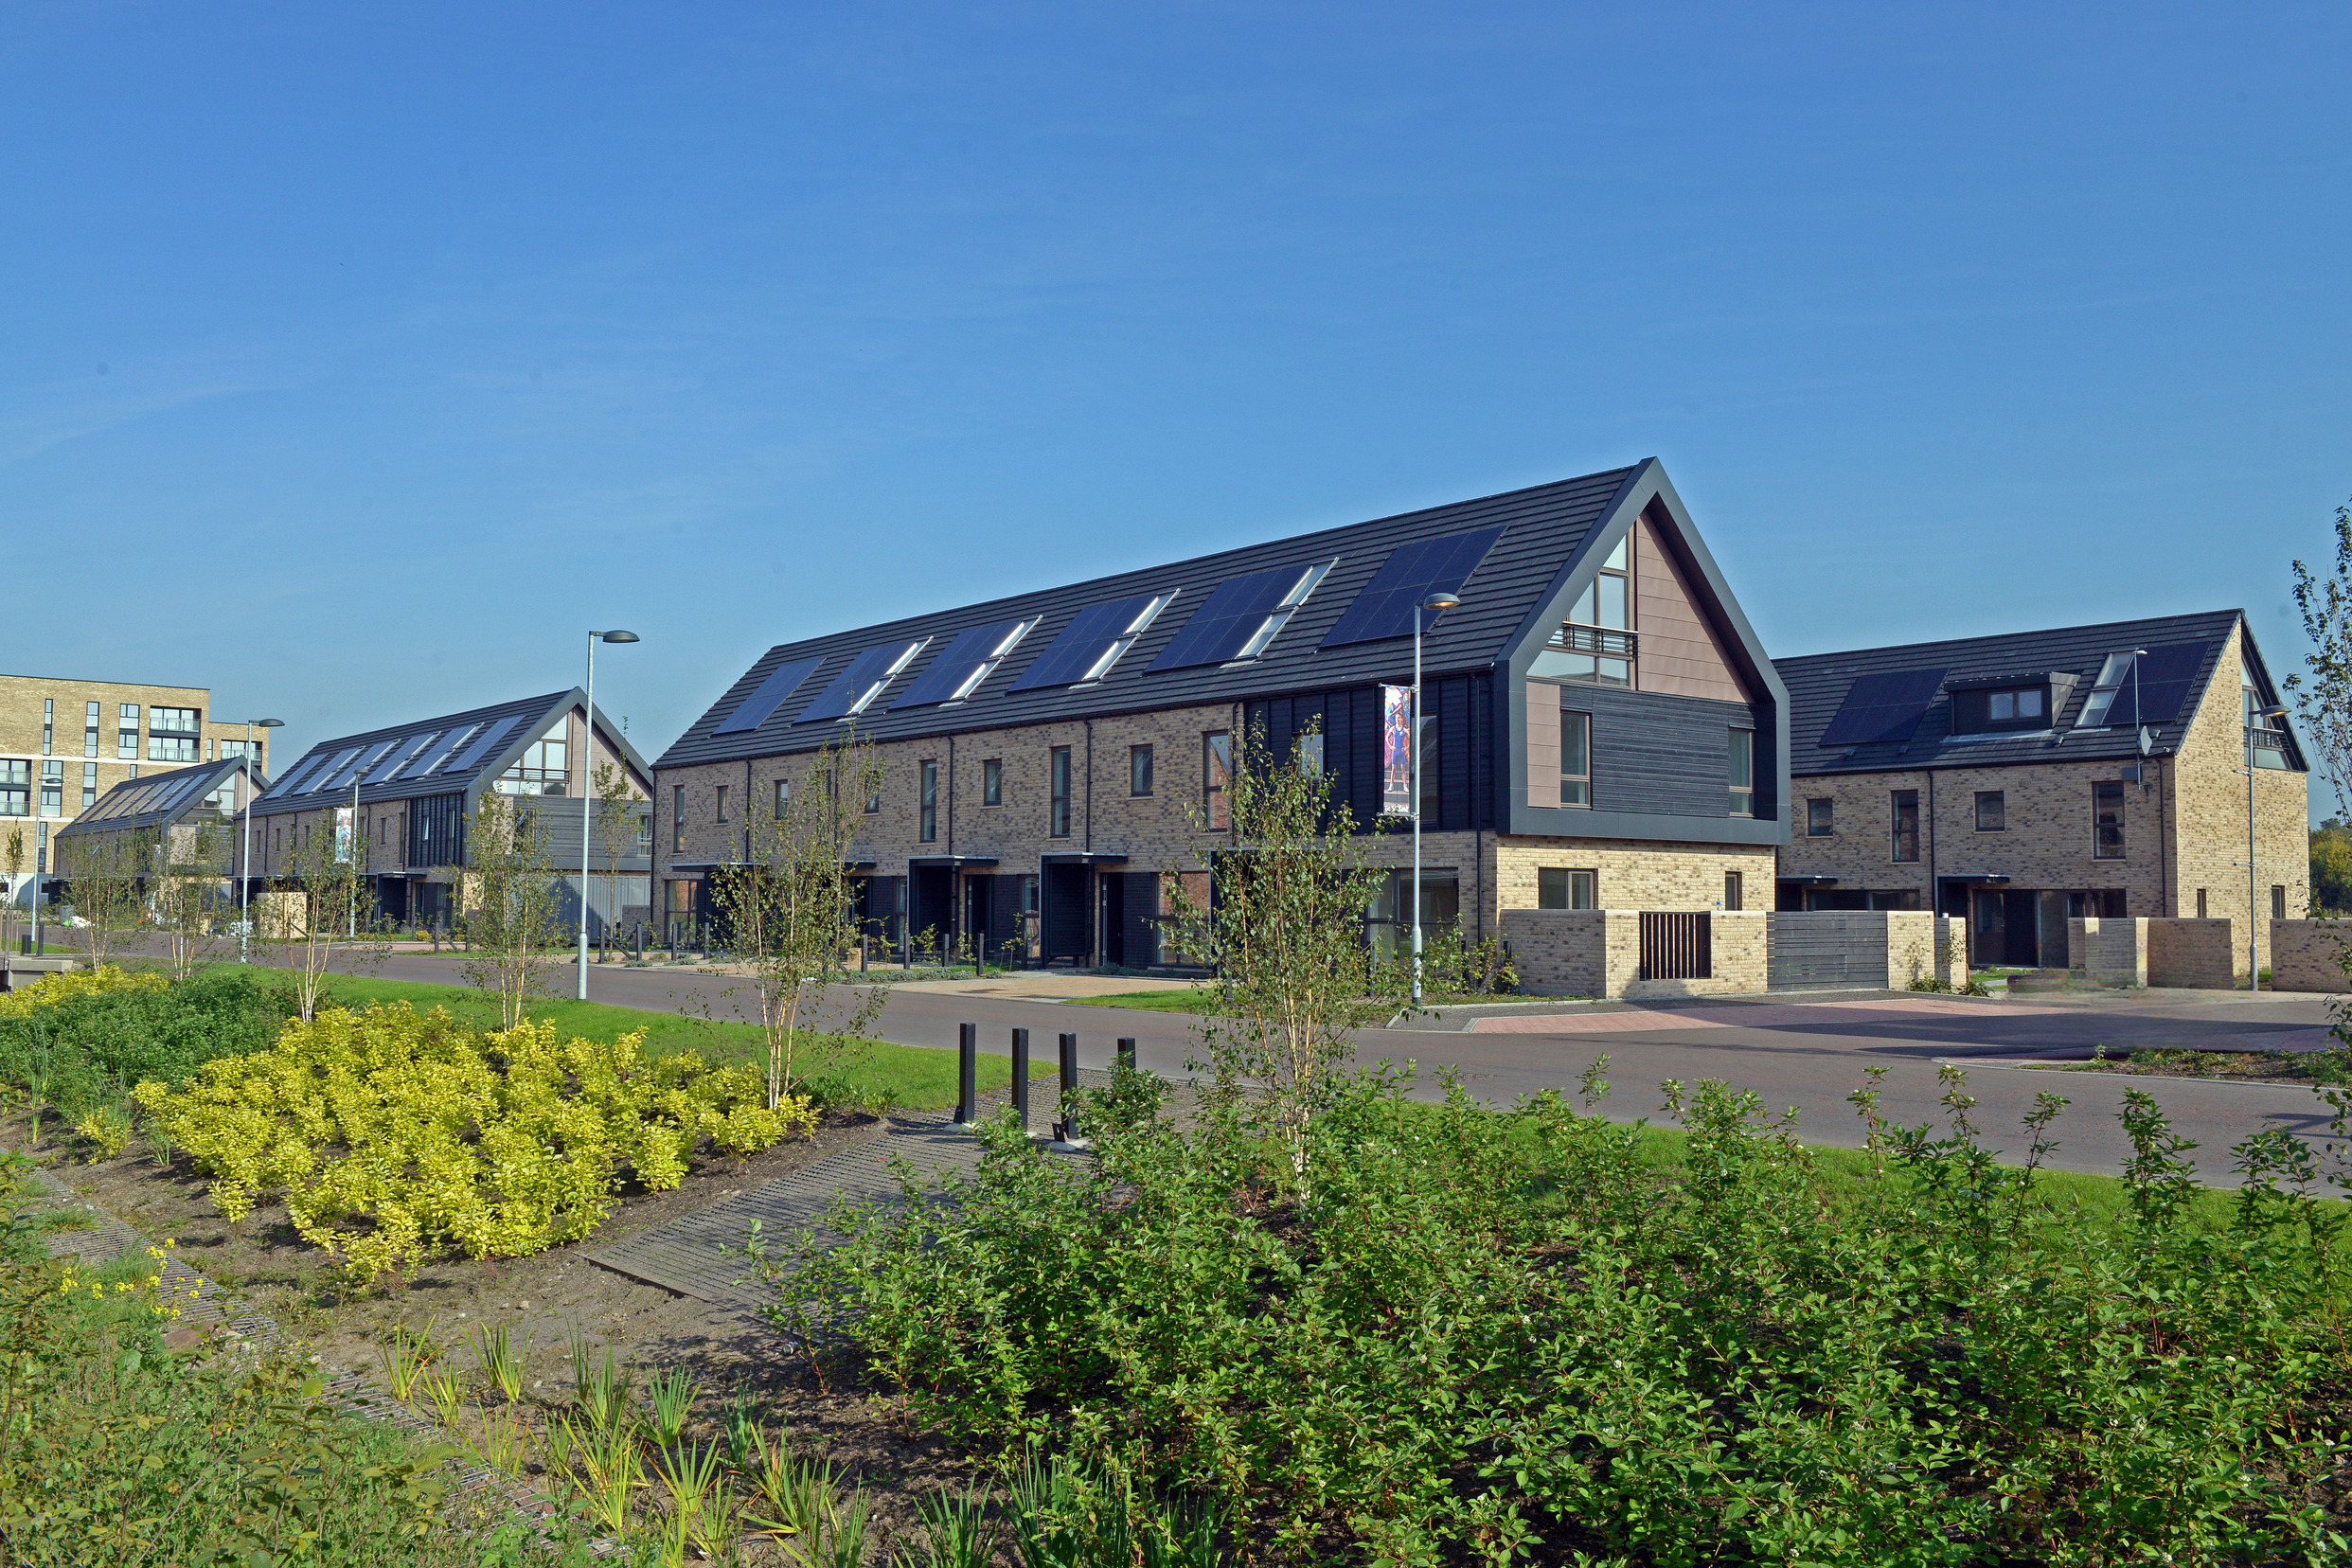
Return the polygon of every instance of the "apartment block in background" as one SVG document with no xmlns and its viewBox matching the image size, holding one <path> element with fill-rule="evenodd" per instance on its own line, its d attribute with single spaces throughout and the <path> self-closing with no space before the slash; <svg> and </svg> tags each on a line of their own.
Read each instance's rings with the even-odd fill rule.
<svg viewBox="0 0 2352 1568">
<path fill-rule="evenodd" d="M 2226 611 L 1780 659 L 1776 665 L 1791 695 L 1793 830 L 1778 869 L 1781 909 L 1924 909 L 1968 918 L 1972 963 L 2059 968 L 2069 962 L 2067 919 L 2081 917 L 2247 918 L 2251 886 L 2257 951 L 2267 956 L 2270 920 L 2303 918 L 2308 901 L 2307 766 L 2289 727 L 2261 717 L 2278 695 L 2241 611 Z"/>
<path fill-rule="evenodd" d="M 32 877 L 49 871 L 54 836 L 119 784 L 160 773 L 244 755 L 244 724 L 218 722 L 207 688 L 0 674 L 0 845 L 13 829 L 23 828 L 27 846 L 24 871 L 11 879 L 0 860 L 0 876 L 11 900 L 26 901 Z M 253 741 L 255 768 L 267 775 L 266 732 L 256 730 Z"/>
<path fill-rule="evenodd" d="M 883 788 L 865 803 L 856 850 L 867 926 L 894 947 L 917 934 L 1047 962 L 1149 968 L 1174 960 L 1160 923 L 1171 905 L 1166 873 L 1208 882 L 1216 849 L 1234 846 L 1225 794 L 1238 738 L 1255 731 L 1330 776 L 1373 864 L 1393 869 L 1367 918 L 1375 943 L 1397 943 L 1411 921 L 1408 835 L 1395 811 L 1417 808 L 1424 829 L 1421 918 L 1474 940 L 1498 934 L 1504 909 L 1557 907 L 1702 911 L 1762 900 L 1787 828 L 1785 695 L 1775 673 L 1657 461 L 772 647 L 656 762 L 654 891 L 665 925 L 708 923 L 713 875 L 746 859 L 752 828 L 807 787 L 813 752 L 843 734 L 871 739 L 884 760 Z M 1435 590 L 1459 595 L 1424 635 L 1424 764 L 1418 801 L 1383 774 L 1384 734 L 1407 725 L 1384 690 L 1412 681 L 1415 606 Z"/>
</svg>

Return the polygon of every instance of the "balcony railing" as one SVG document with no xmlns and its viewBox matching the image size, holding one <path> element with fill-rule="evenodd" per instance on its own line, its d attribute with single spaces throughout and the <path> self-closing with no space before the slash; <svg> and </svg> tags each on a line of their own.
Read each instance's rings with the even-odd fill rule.
<svg viewBox="0 0 2352 1568">
<path fill-rule="evenodd" d="M 1550 639 L 1550 646 L 1571 651 L 1630 657 L 1637 653 L 1637 636 L 1630 631 L 1569 624 L 1559 628 Z"/>
</svg>

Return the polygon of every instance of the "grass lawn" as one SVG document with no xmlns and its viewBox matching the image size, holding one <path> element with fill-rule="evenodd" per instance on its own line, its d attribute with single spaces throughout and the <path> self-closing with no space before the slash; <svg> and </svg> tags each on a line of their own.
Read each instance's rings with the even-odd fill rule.
<svg viewBox="0 0 2352 1568">
<path fill-rule="evenodd" d="M 671 1013 L 545 997 L 533 999 L 526 1008 L 529 1018 L 551 1023 L 567 1035 L 606 1042 L 633 1030 L 645 1030 L 647 1050 L 653 1054 L 693 1053 L 711 1060 L 764 1060 L 764 1036 L 754 1025 L 726 1022 L 713 1023 Z M 877 1042 L 855 1042 L 846 1067 L 833 1075 L 846 1087 L 842 1098 L 871 1106 L 887 1096 L 902 1107 L 921 1109 L 953 1107 L 957 1099 L 956 1058 L 953 1052 Z M 484 1032 L 500 1026 L 498 1001 L 466 987 L 335 974 L 329 979 L 325 1000 L 330 1005 L 360 1007 L 371 1002 L 407 1001 L 419 1009 L 439 1006 L 465 1025 Z M 977 1061 L 978 1084 L 983 1092 L 1010 1083 L 1009 1059 L 982 1054 Z"/>
<path fill-rule="evenodd" d="M 1215 993 L 1204 988 L 1187 988 L 1176 989 L 1142 991 L 1071 999 L 1063 1005 L 1085 1006 L 1182 1013 L 1203 1012 L 1203 998 Z M 1425 996 L 1425 1006 L 1452 1006 L 1525 1001 L 1528 997 L 1432 993 Z"/>
</svg>

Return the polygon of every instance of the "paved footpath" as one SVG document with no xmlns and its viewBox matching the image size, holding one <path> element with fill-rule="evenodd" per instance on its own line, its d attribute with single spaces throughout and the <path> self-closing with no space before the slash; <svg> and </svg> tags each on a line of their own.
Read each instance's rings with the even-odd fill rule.
<svg viewBox="0 0 2352 1568">
<path fill-rule="evenodd" d="M 1498 1105 L 1544 1089 L 1571 1090 L 1595 1057 L 1610 1057 L 1608 1114 L 1629 1119 L 1662 1114 L 1664 1081 L 1712 1078 L 1758 1093 L 1767 1107 L 1796 1109 L 1799 1135 L 1811 1142 L 1856 1147 L 1862 1133 L 1846 1096 L 1865 1085 L 1864 1067 L 1883 1065 L 1882 1112 L 1906 1125 L 1941 1119 L 1939 1063 L 1965 1066 L 1987 1144 L 2014 1158 L 2026 1148 L 2019 1124 L 2040 1092 L 2058 1092 L 2073 1103 L 2058 1124 L 2056 1167 L 2115 1174 L 2131 1154 L 2115 1120 L 2127 1088 L 2144 1089 L 2200 1148 L 2193 1156 L 2202 1181 L 2233 1185 L 2228 1148 L 2268 1126 L 2322 1135 L 2328 1113 L 2307 1088 L 2043 1071 L 1995 1064 L 2057 1052 L 2086 1056 L 2091 1048 L 2300 1048 L 2330 1025 L 2330 998 L 2306 994 L 2152 990 L 1989 1000 L 1895 992 L 1647 1004 L 1520 1004 L 1416 1018 L 1357 1036 L 1359 1061 L 1413 1060 L 1421 1075 L 1420 1094 L 1434 1097 L 1436 1071 L 1451 1068 L 1477 1096 Z M 1120 1035 L 1137 1039 L 1139 1064 L 1173 1079 L 1199 1050 L 1195 1021 L 1189 1015 L 1078 1006 L 1036 994 L 1042 983 L 1029 976 L 1001 995 L 971 985 L 910 985 L 894 992 L 876 1025 L 881 1039 L 952 1050 L 960 1022 L 977 1023 L 983 1050 L 1007 1055 L 1011 1027 L 1029 1028 L 1037 1057 L 1050 1063 L 1054 1034 L 1077 1031 L 1083 1066 L 1107 1067 Z M 669 1012 L 707 1005 L 728 1017 L 730 979 L 704 975 L 690 967 L 590 966 L 592 1000 Z M 458 984 L 454 957 L 398 953 L 379 971 L 387 977 Z"/>
</svg>

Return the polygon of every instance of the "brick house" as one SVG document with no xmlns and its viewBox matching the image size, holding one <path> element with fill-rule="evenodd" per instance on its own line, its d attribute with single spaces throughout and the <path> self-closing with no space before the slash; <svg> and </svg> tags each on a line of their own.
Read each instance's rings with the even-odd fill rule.
<svg viewBox="0 0 2352 1568">
<path fill-rule="evenodd" d="M 1791 707 L 1792 835 L 1780 853 L 1776 904 L 1783 909 L 1925 909 L 1968 918 L 1972 962 L 2055 967 L 2068 962 L 2066 919 L 2077 916 L 2247 918 L 2249 825 L 2253 826 L 2257 947 L 2267 954 L 2269 919 L 2302 917 L 2308 900 L 2307 764 L 2293 734 L 2258 717 L 2278 696 L 2238 610 L 1779 659 Z"/>
<path fill-rule="evenodd" d="M 1778 678 L 1657 461 L 771 648 L 655 762 L 654 877 L 667 925 L 708 920 L 710 875 L 748 855 L 748 813 L 769 812 L 828 739 L 847 730 L 879 745 L 887 782 L 870 803 L 857 847 L 868 928 L 897 948 L 921 931 L 1052 963 L 1160 965 L 1165 872 L 1198 874 L 1229 829 L 1221 795 L 1237 736 L 1258 732 L 1285 754 L 1303 736 L 1362 831 L 1396 827 L 1410 792 L 1383 775 L 1383 721 L 1413 676 L 1413 607 L 1434 590 L 1460 595 L 1424 635 L 1423 918 L 1482 939 L 1511 907 L 1708 909 L 1760 900 L 1786 831 L 1786 699 Z M 1390 830 L 1366 840 L 1368 857 L 1398 871 L 1369 915 L 1376 940 L 1410 922 L 1410 834 Z"/>
<path fill-rule="evenodd" d="M 55 835 L 53 875 L 44 896 L 70 900 L 70 881 L 85 867 L 84 855 L 92 846 L 128 836 L 138 844 L 138 858 L 159 872 L 168 868 L 183 871 L 209 870 L 225 880 L 234 878 L 241 864 L 242 812 L 249 797 L 247 758 L 235 754 L 213 761 L 145 775 L 116 784 Z M 250 788 L 267 790 L 268 778 L 255 769 Z M 121 864 L 120 857 L 105 857 L 98 864 Z"/>
<path fill-rule="evenodd" d="M 592 792 L 598 766 L 619 766 L 631 784 L 639 822 L 609 888 L 601 829 L 592 838 L 589 915 L 592 938 L 612 923 L 622 928 L 645 916 L 649 842 L 643 802 L 652 775 L 649 764 L 599 710 L 590 723 L 585 692 L 578 688 L 327 739 L 301 755 L 254 805 L 254 877 L 276 880 L 292 875 L 297 846 L 312 833 L 349 828 L 383 914 L 393 920 L 427 924 L 452 918 L 466 862 L 466 831 L 486 792 L 526 798 L 543 817 L 567 923 L 578 917 L 583 794 Z"/>
</svg>

